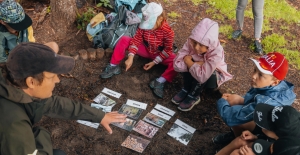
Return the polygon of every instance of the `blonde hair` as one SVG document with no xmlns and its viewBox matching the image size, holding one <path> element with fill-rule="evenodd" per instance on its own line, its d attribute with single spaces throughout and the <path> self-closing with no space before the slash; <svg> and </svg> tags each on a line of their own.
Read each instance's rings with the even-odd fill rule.
<svg viewBox="0 0 300 155">
<path fill-rule="evenodd" d="M 162 26 L 163 22 L 167 20 L 167 17 L 165 12 L 164 10 L 161 14 L 161 15 L 158 16 L 156 22 L 157 28 L 160 28 Z"/>
</svg>

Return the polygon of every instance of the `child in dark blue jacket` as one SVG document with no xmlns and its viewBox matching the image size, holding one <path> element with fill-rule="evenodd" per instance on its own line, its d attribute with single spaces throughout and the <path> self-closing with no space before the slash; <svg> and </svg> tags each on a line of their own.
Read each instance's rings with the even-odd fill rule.
<svg viewBox="0 0 300 155">
<path fill-rule="evenodd" d="M 252 88 L 246 93 L 244 97 L 240 96 L 236 94 L 223 94 L 222 98 L 217 101 L 217 108 L 220 115 L 224 122 L 231 128 L 233 132 L 228 133 L 219 135 L 213 138 L 213 142 L 216 144 L 227 144 L 237 136 L 241 134 L 244 130 L 248 130 L 254 132 L 257 130 L 253 121 L 253 113 L 256 105 L 261 103 L 268 104 L 274 106 L 278 106 L 291 105 L 293 102 L 296 96 L 293 91 L 294 85 L 284 80 L 288 71 L 288 63 L 284 56 L 278 52 L 274 52 L 262 56 L 258 59 L 251 59 L 255 65 L 254 71 L 252 75 L 252 83 L 251 81 Z"/>
</svg>

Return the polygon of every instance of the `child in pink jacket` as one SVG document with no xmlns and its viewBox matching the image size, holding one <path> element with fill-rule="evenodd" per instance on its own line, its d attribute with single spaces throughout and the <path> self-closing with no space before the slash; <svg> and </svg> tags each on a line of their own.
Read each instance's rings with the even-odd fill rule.
<svg viewBox="0 0 300 155">
<path fill-rule="evenodd" d="M 212 89 L 216 88 L 226 81 L 231 79 L 232 75 L 227 72 L 227 65 L 224 60 L 224 51 L 218 39 L 219 29 L 218 23 L 207 18 L 205 18 L 197 24 L 181 50 L 180 49 L 177 56 L 174 60 L 174 70 L 183 74 L 184 85 L 181 91 L 172 98 L 172 102 L 177 105 L 179 110 L 184 111 L 190 111 L 194 106 L 200 102 L 200 92 L 205 88 L 210 88 Z"/>
</svg>

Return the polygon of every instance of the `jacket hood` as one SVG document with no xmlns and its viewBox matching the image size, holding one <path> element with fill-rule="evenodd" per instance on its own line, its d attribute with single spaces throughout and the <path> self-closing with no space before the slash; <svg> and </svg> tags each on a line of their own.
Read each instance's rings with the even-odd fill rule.
<svg viewBox="0 0 300 155">
<path fill-rule="evenodd" d="M 29 103 L 33 101 L 33 98 L 26 94 L 23 90 L 16 88 L 15 87 L 8 84 L 6 82 L 2 74 L 2 70 L 0 68 L 0 97 L 2 97 L 6 99 L 14 102 L 23 103 Z"/>
<path fill-rule="evenodd" d="M 212 51 L 213 50 L 218 46 L 219 46 L 219 38 L 218 40 L 219 28 L 218 23 L 208 18 L 204 18 L 206 19 L 201 20 L 197 25 L 192 31 L 192 34 L 188 37 L 208 47 L 208 51 Z"/>
</svg>

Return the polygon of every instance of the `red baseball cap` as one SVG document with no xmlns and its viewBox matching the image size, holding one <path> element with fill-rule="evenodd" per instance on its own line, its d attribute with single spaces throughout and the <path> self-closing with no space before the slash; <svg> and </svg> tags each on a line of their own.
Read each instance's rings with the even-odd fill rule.
<svg viewBox="0 0 300 155">
<path fill-rule="evenodd" d="M 277 52 L 272 52 L 262 56 L 258 59 L 251 59 L 255 64 L 258 69 L 263 73 L 265 74 L 272 75 L 278 79 L 278 80 L 282 80 L 285 79 L 286 76 L 288 71 L 288 62 L 286 58 L 281 53 Z"/>
</svg>

